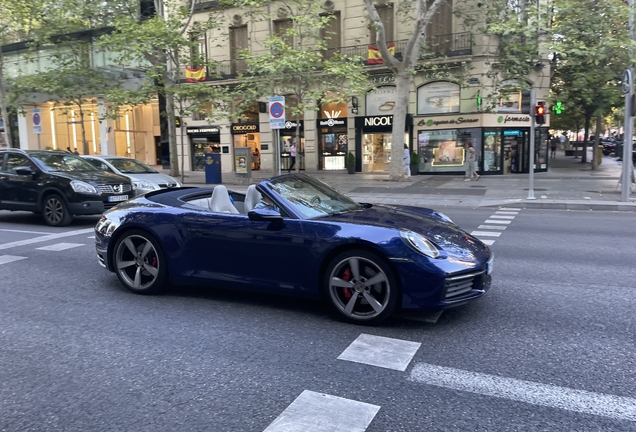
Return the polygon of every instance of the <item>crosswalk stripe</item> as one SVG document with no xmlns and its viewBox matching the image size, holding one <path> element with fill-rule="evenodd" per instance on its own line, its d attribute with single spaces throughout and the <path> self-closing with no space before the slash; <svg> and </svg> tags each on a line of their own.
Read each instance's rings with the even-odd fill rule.
<svg viewBox="0 0 636 432">
<path fill-rule="evenodd" d="M 478 231 L 474 231 L 470 234 L 478 237 L 482 236 L 493 237 L 498 237 L 503 233 L 498 232 Z"/>
<path fill-rule="evenodd" d="M 56 251 L 60 251 L 69 249 L 81 246 L 84 246 L 84 244 L 68 243 L 59 243 L 51 245 L 37 248 L 36 247 L 37 250 Z"/>
<path fill-rule="evenodd" d="M 515 216 L 511 216 L 497 215 L 493 215 L 489 217 L 492 219 L 509 219 L 511 220 L 515 218 Z"/>
<path fill-rule="evenodd" d="M 481 242 L 487 245 L 491 245 L 494 244 L 495 240 L 487 239 L 480 239 Z"/>
<path fill-rule="evenodd" d="M 494 224 L 510 224 L 511 222 L 512 221 L 504 220 L 495 220 L 489 219 L 485 221 L 485 223 Z"/>
<path fill-rule="evenodd" d="M 17 256 L 7 255 L 0 255 L 0 265 L 20 260 L 27 259 L 28 257 Z"/>
<path fill-rule="evenodd" d="M 24 230 L 4 229 L 0 229 L 0 231 L 7 232 L 21 233 L 32 234 L 45 235 L 52 234 L 47 232 L 32 231 Z"/>
<path fill-rule="evenodd" d="M 316 392 L 305 390 L 266 428 L 263 432 L 364 432 L 367 428 L 381 407 L 376 405 Z"/>
<path fill-rule="evenodd" d="M 508 227 L 505 226 L 489 225 L 481 225 L 477 228 L 482 229 L 488 229 L 493 230 L 491 229 L 498 230 L 504 230 Z"/>
<path fill-rule="evenodd" d="M 411 372 L 409 380 L 439 387 L 517 401 L 526 403 L 622 420 L 636 421 L 636 399 L 562 387 L 546 384 L 509 378 L 423 363 L 415 364 Z"/>
<path fill-rule="evenodd" d="M 505 210 L 516 211 L 520 211 L 523 209 L 519 208 L 511 208 L 503 207 L 498 210 Z"/>
<path fill-rule="evenodd" d="M 519 212 L 505 211 L 498 211 L 494 213 L 500 215 L 518 215 Z"/>
<path fill-rule="evenodd" d="M 421 343 L 366 334 L 360 334 L 343 352 L 337 359 L 349 361 L 401 371 L 405 371 L 409 364 L 420 347 Z"/>
<path fill-rule="evenodd" d="M 0 244 L 0 250 L 4 250 L 16 247 L 39 243 L 66 237 L 82 234 L 86 234 L 94 232 L 94 228 L 90 228 L 88 229 L 84 229 L 64 232 L 60 233 L 52 234 L 34 238 L 2 244 Z"/>
</svg>

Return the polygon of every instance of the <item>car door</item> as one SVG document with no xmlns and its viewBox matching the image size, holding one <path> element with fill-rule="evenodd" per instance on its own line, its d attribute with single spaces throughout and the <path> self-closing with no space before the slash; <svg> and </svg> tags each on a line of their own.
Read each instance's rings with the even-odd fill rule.
<svg viewBox="0 0 636 432">
<path fill-rule="evenodd" d="M 0 205 L 2 205 L 4 201 L 8 201 L 8 177 L 5 172 L 4 165 L 4 161 L 7 154 L 0 154 Z"/>
<path fill-rule="evenodd" d="M 188 240 L 183 249 L 184 253 L 182 262 L 185 273 L 195 278 L 231 283 L 247 284 L 256 289 L 260 289 L 288 292 L 292 290 L 306 291 L 311 288 L 314 281 L 308 281 L 302 269 L 307 263 L 306 241 L 301 220 L 288 218 L 275 222 L 250 220 L 247 215 L 239 214 L 217 213 L 205 210 L 193 211 L 183 216 L 183 221 L 188 233 Z"/>
<path fill-rule="evenodd" d="M 17 153 L 7 153 L 3 172 L 1 176 L 6 187 L 4 192 L 5 196 L 3 199 L 3 207 L 10 209 L 21 210 L 35 210 L 38 204 L 39 192 L 37 176 L 33 175 L 23 175 L 17 174 L 16 169 L 23 167 L 31 168 L 35 174 L 38 170 L 31 161 L 25 155 Z"/>
</svg>

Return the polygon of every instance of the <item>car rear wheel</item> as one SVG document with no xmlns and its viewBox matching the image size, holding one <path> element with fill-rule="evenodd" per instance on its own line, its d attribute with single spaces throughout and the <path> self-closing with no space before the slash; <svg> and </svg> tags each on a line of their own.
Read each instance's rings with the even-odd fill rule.
<svg viewBox="0 0 636 432">
<path fill-rule="evenodd" d="M 124 234 L 116 243 L 113 261 L 115 271 L 120 281 L 132 292 L 140 294 L 154 294 L 159 292 L 164 288 L 167 277 L 167 267 L 164 255 L 157 241 L 147 233 L 140 230 L 133 230 Z"/>
<path fill-rule="evenodd" d="M 330 263 L 327 268 L 325 281 L 328 300 L 341 317 L 350 322 L 362 324 L 376 324 L 387 318 L 394 310 L 398 302 L 399 288 L 393 271 L 382 258 L 373 253 L 362 250 L 350 250 L 337 255 Z"/>
<path fill-rule="evenodd" d="M 42 209 L 42 214 L 46 223 L 51 226 L 64 226 L 69 225 L 72 219 L 72 215 L 69 211 L 63 199 L 57 194 L 49 195 L 45 198 Z"/>
</svg>

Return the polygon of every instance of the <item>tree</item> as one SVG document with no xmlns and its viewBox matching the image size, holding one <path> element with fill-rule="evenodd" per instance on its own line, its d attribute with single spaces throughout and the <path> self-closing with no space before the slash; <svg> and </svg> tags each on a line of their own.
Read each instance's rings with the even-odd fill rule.
<svg viewBox="0 0 636 432">
<path fill-rule="evenodd" d="M 308 110 L 317 110 L 320 104 L 346 102 L 350 95 L 363 93 L 368 87 L 368 77 L 359 58 L 347 58 L 340 53 L 328 49 L 327 42 L 332 35 L 328 32 L 329 23 L 336 17 L 325 13 L 321 3 L 310 0 L 287 0 L 277 3 L 288 18 L 288 25 L 279 34 L 274 34 L 265 41 L 265 46 L 270 52 L 263 54 L 254 54 L 246 51 L 241 54 L 247 66 L 247 72 L 241 75 L 239 85 L 235 88 L 236 99 L 241 99 L 244 104 L 252 104 L 260 98 L 270 95 L 286 95 L 286 117 L 296 119 L 295 143 L 300 143 L 300 120 Z M 273 18 L 264 12 L 257 12 L 262 5 L 259 1 L 250 4 L 255 10 L 251 15 L 267 20 Z"/>
<path fill-rule="evenodd" d="M 176 114 L 175 95 L 191 92 L 182 88 L 186 86 L 209 86 L 203 82 L 183 83 L 182 72 L 185 66 L 196 63 L 213 71 L 215 65 L 207 59 L 203 59 L 198 53 L 199 36 L 206 34 L 208 30 L 218 27 L 215 17 L 210 14 L 207 20 L 197 22 L 196 26 L 191 25 L 194 10 L 195 0 L 188 0 L 185 5 L 177 0 L 155 0 L 151 2 L 141 2 L 144 10 L 140 14 L 139 2 L 131 1 L 114 20 L 114 32 L 101 38 L 101 44 L 106 48 L 117 53 L 117 63 L 122 64 L 143 64 L 146 68 L 146 88 L 155 94 L 161 93 L 165 95 L 167 123 L 170 153 L 170 175 L 179 176 L 179 165 L 176 135 Z M 130 94 L 137 102 L 140 92 L 136 90 Z M 208 97 L 215 99 L 210 93 L 217 88 L 212 86 L 207 90 Z M 221 97 L 226 93 L 220 88 L 216 96 Z M 120 103 L 124 103 L 126 94 L 124 91 Z"/>
</svg>

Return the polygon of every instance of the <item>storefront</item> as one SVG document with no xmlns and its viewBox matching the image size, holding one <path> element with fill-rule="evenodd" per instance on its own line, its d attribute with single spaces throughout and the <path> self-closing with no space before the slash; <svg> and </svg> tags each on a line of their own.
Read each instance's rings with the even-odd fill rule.
<svg viewBox="0 0 636 432">
<path fill-rule="evenodd" d="M 231 124 L 231 131 L 234 148 L 241 147 L 250 147 L 251 161 L 251 170 L 259 170 L 261 165 L 261 155 L 260 132 L 259 123 L 254 122 L 252 123 L 237 123 Z"/>
<path fill-rule="evenodd" d="M 319 148 L 319 170 L 340 170 L 345 169 L 345 157 L 348 151 L 347 118 L 330 118 L 328 119 L 317 119 L 317 125 Z"/>
<path fill-rule="evenodd" d="M 416 117 L 413 122 L 417 137 L 417 149 L 420 159 L 419 172 L 430 174 L 463 174 L 467 144 L 471 143 L 477 154 L 479 172 L 485 174 L 500 174 L 529 173 L 530 159 L 529 152 L 530 116 L 521 114 L 467 114 L 465 115 L 430 117 Z M 548 127 L 536 128 L 535 145 L 535 172 L 546 171 L 548 158 Z"/>
<path fill-rule="evenodd" d="M 204 158 L 206 153 L 221 153 L 220 138 L 220 126 L 201 126 L 199 127 L 187 127 L 186 132 L 190 139 L 191 147 L 191 164 L 193 171 L 204 171 Z"/>
<path fill-rule="evenodd" d="M 283 171 L 288 170 L 291 164 L 291 153 L 290 153 L 290 148 L 292 143 L 296 143 L 296 161 L 295 162 L 294 170 L 295 168 L 299 168 L 300 170 L 305 170 L 305 155 L 304 123 L 303 120 L 299 121 L 299 136 L 300 136 L 300 143 L 296 143 L 296 129 L 298 124 L 295 121 L 288 121 L 285 123 L 285 128 L 279 130 L 280 133 L 281 168 Z"/>
<path fill-rule="evenodd" d="M 375 172 L 389 172 L 390 168 L 392 143 L 393 115 L 385 115 L 383 116 L 378 116 L 356 117 L 355 121 L 356 133 L 356 154 L 361 156 L 361 166 L 355 167 L 364 173 Z M 407 115 L 404 142 L 408 144 L 410 140 L 408 131 L 412 124 L 411 115 Z"/>
</svg>

